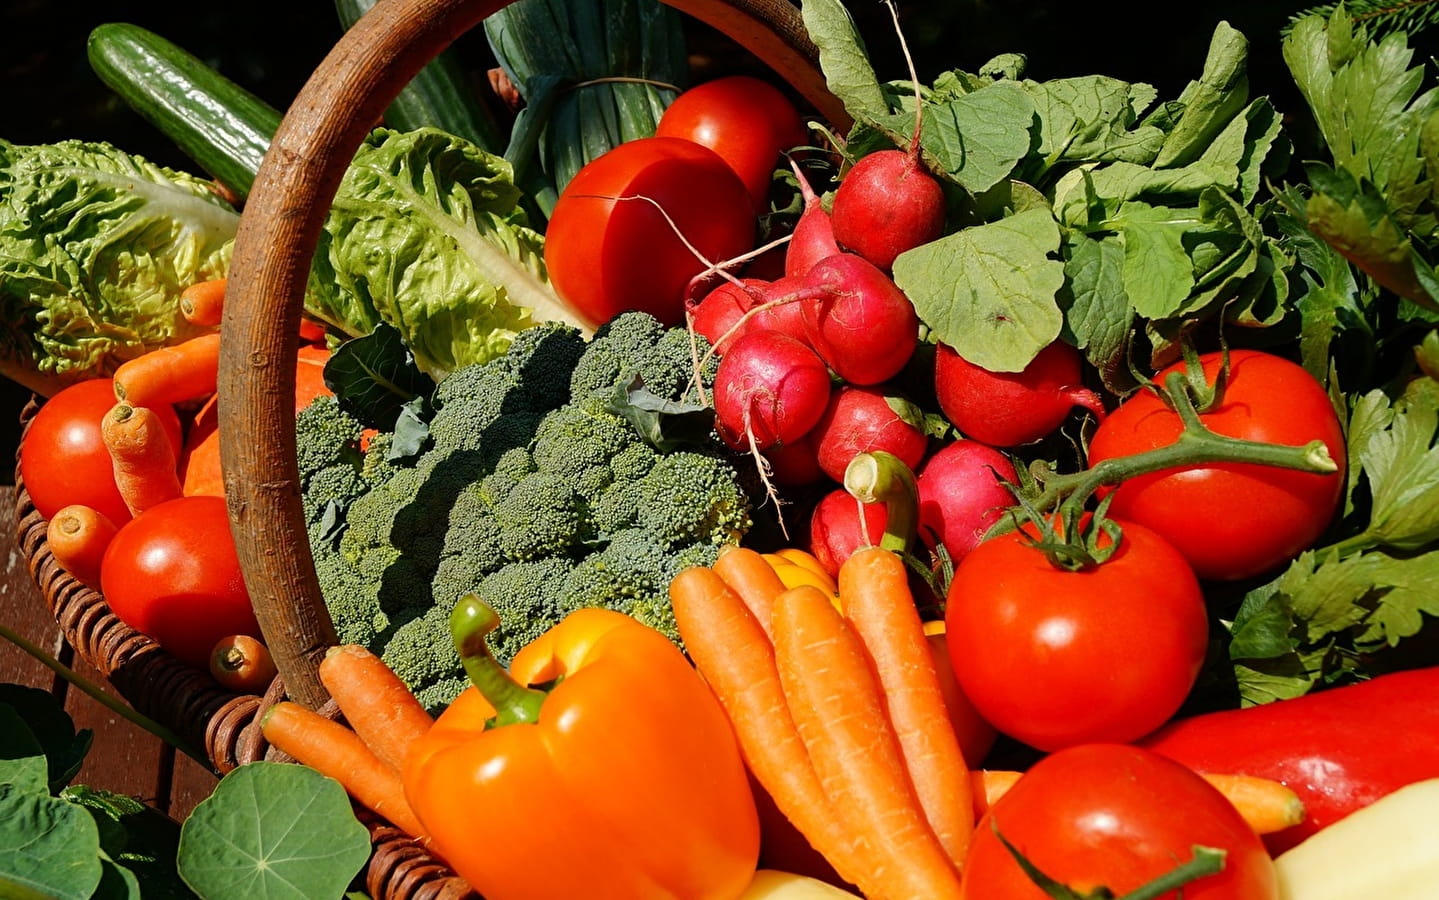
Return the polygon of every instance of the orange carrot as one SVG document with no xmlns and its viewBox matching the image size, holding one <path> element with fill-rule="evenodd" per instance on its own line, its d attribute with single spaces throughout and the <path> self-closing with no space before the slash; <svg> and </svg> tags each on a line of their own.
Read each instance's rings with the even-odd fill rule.
<svg viewBox="0 0 1439 900">
<path fill-rule="evenodd" d="M 1203 777 L 1223 793 L 1238 810 L 1255 831 L 1261 835 L 1282 830 L 1304 821 L 1307 815 L 1303 801 L 1291 788 L 1276 780 L 1250 775 L 1222 773 L 1201 773 Z"/>
<path fill-rule="evenodd" d="M 1303 802 L 1293 790 L 1280 782 L 1262 777 L 1236 774 L 1200 773 L 1207 781 L 1225 795 L 1254 830 L 1261 835 L 1276 832 L 1301 823 L 1306 815 Z M 1020 779 L 1022 772 L 1007 770 L 974 770 L 970 774 L 977 816 L 982 815 Z"/>
<path fill-rule="evenodd" d="M 117 398 L 137 406 L 155 406 L 163 404 L 176 404 L 207 397 L 217 390 L 220 332 L 210 332 L 179 343 L 154 349 L 121 363 L 114 373 L 113 380 Z"/>
<path fill-rule="evenodd" d="M 694 663 L 719 700 L 733 726 L 747 766 L 784 815 L 845 880 L 862 887 L 873 881 L 870 858 L 858 848 L 824 791 L 811 764 L 783 695 L 772 647 L 761 626 L 738 595 L 709 567 L 692 567 L 681 572 L 670 582 L 669 591 L 679 631 Z"/>
<path fill-rule="evenodd" d="M 955 866 L 962 866 L 974 827 L 973 803 L 967 765 L 948 713 L 934 659 L 909 587 L 907 566 L 897 554 L 877 547 L 862 548 L 842 563 L 838 576 L 842 609 L 863 644 L 883 692 L 884 707 L 900 744 L 906 769 L 927 821 Z"/>
<path fill-rule="evenodd" d="M 272 655 L 264 643 L 251 635 L 237 634 L 221 638 L 212 650 L 208 662 L 208 670 L 213 678 L 226 689 L 240 694 L 262 694 L 270 685 L 278 671 Z"/>
<path fill-rule="evenodd" d="M 261 732 L 270 743 L 300 762 L 339 782 L 356 801 L 414 837 L 424 837 L 424 831 L 405 798 L 403 784 L 399 773 L 379 759 L 351 729 L 293 701 L 283 701 L 270 707 L 261 720 Z"/>
<path fill-rule="evenodd" d="M 182 488 L 174 446 L 157 413 L 148 407 L 131 405 L 123 401 L 118 403 L 107 412 L 101 424 L 102 441 L 110 453 L 116 487 L 133 516 L 158 504 L 182 496 Z"/>
<path fill-rule="evenodd" d="M 117 530 L 117 526 L 105 515 L 92 507 L 81 504 L 72 504 L 59 509 L 47 524 L 46 538 L 49 549 L 57 562 L 78 581 L 95 590 L 100 590 L 101 563 L 105 551 Z"/>
<path fill-rule="evenodd" d="M 821 589 L 806 584 L 786 591 L 775 600 L 773 627 L 776 662 L 783 690 L 814 769 L 836 810 L 842 811 L 846 825 L 876 856 L 872 878 L 878 885 L 862 892 L 872 900 L 941 900 L 960 897 L 959 872 L 929 826 L 909 778 L 898 737 L 887 718 L 880 684 L 872 671 L 863 642 Z"/>
<path fill-rule="evenodd" d="M 434 720 L 403 681 L 376 655 L 363 646 L 350 643 L 330 648 L 319 666 L 319 678 L 340 708 L 350 726 L 382 761 L 400 771 L 415 740 L 428 731 Z"/>
<path fill-rule="evenodd" d="M 222 318 L 227 279 L 220 277 L 191 284 L 181 292 L 179 304 L 182 315 L 189 324 L 204 327 L 218 326 Z"/>
<path fill-rule="evenodd" d="M 771 613 L 774 601 L 787 588 L 773 566 L 756 551 L 736 545 L 726 545 L 720 552 L 712 567 L 714 572 L 739 596 L 769 638 L 770 634 Z"/>
</svg>

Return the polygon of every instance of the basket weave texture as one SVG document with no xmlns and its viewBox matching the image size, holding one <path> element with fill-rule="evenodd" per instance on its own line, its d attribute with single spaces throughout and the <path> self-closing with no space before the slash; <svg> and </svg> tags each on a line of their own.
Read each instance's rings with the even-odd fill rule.
<svg viewBox="0 0 1439 900">
<path fill-rule="evenodd" d="M 339 713 L 318 680 L 318 662 L 337 638 L 320 594 L 303 524 L 295 452 L 293 367 L 282 363 L 295 355 L 304 286 L 322 222 L 348 161 L 383 110 L 427 62 L 509 0 L 379 0 L 322 61 L 285 115 L 246 202 L 232 260 L 224 319 L 219 382 L 221 434 L 272 436 L 268 441 L 221 440 L 226 498 L 240 564 L 262 630 L 280 673 L 263 696 L 232 694 L 119 620 L 99 593 L 78 582 L 56 562 L 46 543 L 46 522 L 30 500 L 16 466 L 16 518 L 19 548 L 65 639 L 80 657 L 99 671 L 136 710 L 167 726 L 208 759 L 217 775 L 258 759 L 286 759 L 265 741 L 257 725 L 264 710 L 281 699 L 295 700 L 334 718 Z M 791 0 L 663 0 L 728 35 L 787 81 L 838 129 L 850 121 L 819 72 L 818 55 Z M 464 900 L 477 894 L 415 840 L 363 809 L 358 812 L 370 831 L 374 849 L 364 879 L 374 900 Z M 22 433 L 43 401 L 36 397 L 21 414 Z"/>
</svg>

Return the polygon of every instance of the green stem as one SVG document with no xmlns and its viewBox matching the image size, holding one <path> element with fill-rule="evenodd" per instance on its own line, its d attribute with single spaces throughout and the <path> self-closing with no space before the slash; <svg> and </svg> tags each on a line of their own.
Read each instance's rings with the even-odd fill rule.
<svg viewBox="0 0 1439 900">
<path fill-rule="evenodd" d="M 914 474 L 906 463 L 886 451 L 874 451 L 857 454 L 847 466 L 843 481 L 846 491 L 862 503 L 884 503 L 886 508 L 886 527 L 880 543 L 881 548 L 902 554 L 907 553 L 917 533 L 918 521 L 918 493 Z"/>
<path fill-rule="evenodd" d="M 496 660 L 486 642 L 486 636 L 499 626 L 500 620 L 494 610 L 476 595 L 469 594 L 460 599 L 450 617 L 451 633 L 464 668 L 470 680 L 496 711 L 496 715 L 489 722 L 490 727 L 537 721 L 546 692 L 519 684 Z"/>
<path fill-rule="evenodd" d="M 1162 470 L 1225 462 L 1264 465 L 1322 474 L 1337 473 L 1338 467 L 1323 441 L 1317 439 L 1301 446 L 1288 446 L 1240 439 L 1216 433 L 1202 423 L 1186 392 L 1173 382 L 1184 377 L 1175 372 L 1170 378 L 1175 410 L 1184 426 L 1175 443 L 1132 455 L 1107 459 L 1088 469 L 1076 473 L 1048 477 L 1034 506 L 1042 510 L 1058 504 L 1062 512 L 1072 512 L 1081 508 L 1098 488 Z"/>
<path fill-rule="evenodd" d="M 1122 896 L 1119 900 L 1154 900 L 1177 890 L 1184 885 L 1203 877 L 1216 874 L 1222 870 L 1226 853 L 1222 850 L 1196 845 L 1193 849 L 1193 857 L 1188 861 L 1140 887 Z"/>
<path fill-rule="evenodd" d="M 162 724 L 148 717 L 107 693 L 102 688 L 63 664 L 51 654 L 21 636 L 6 626 L 0 624 L 0 637 L 11 643 L 106 708 L 201 763 L 208 771 L 214 764 L 201 752 L 194 748 L 180 735 Z"/>
</svg>

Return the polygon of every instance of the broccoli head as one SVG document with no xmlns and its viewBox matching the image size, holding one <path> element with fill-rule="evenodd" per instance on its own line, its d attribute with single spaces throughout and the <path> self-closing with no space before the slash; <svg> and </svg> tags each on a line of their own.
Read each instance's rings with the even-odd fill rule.
<svg viewBox="0 0 1439 900">
<path fill-rule="evenodd" d="M 750 499 L 740 486 L 738 473 L 734 465 L 716 455 L 684 450 L 680 450 L 661 456 L 641 482 L 642 487 L 637 519 L 640 527 L 668 546 L 696 543 L 713 544 L 737 543 L 752 524 Z"/>
<path fill-rule="evenodd" d="M 570 380 L 571 393 L 576 399 L 593 393 L 608 398 L 617 384 L 627 384 L 638 376 L 651 393 L 677 400 L 685 394 L 694 377 L 696 362 L 708 355 L 709 345 L 704 339 L 683 328 L 667 328 L 657 319 L 648 313 L 633 311 L 620 314 L 598 328 L 575 367 Z M 704 383 L 711 384 L 718 360 L 711 359 L 704 372 Z"/>
<path fill-rule="evenodd" d="M 560 587 L 574 566 L 572 560 L 563 556 L 510 563 L 482 580 L 472 591 L 494 609 L 500 620 L 500 627 L 488 637 L 487 643 L 498 661 L 506 667 L 518 651 L 578 607 L 568 600 Z"/>
</svg>

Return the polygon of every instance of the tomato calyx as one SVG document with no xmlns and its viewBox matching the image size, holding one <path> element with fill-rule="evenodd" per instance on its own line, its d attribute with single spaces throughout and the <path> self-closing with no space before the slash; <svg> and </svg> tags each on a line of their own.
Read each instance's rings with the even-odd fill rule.
<svg viewBox="0 0 1439 900">
<path fill-rule="evenodd" d="M 1119 896 L 1107 887 L 1102 885 L 1085 892 L 1081 892 L 1048 876 L 1035 865 L 999 831 L 997 823 L 991 820 L 991 825 L 996 837 L 1032 881 L 1054 900 L 1155 900 L 1198 879 L 1219 873 L 1224 867 L 1225 851 L 1200 845 L 1193 845 L 1191 858 L 1135 889 Z"/>
</svg>

